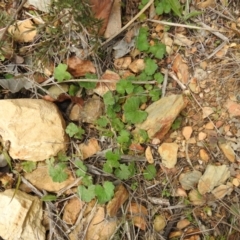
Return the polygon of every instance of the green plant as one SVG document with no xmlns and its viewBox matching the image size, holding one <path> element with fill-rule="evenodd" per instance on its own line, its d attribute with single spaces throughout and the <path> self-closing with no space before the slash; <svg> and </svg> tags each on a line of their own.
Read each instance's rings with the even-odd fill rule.
<svg viewBox="0 0 240 240">
<path fill-rule="evenodd" d="M 151 180 L 155 178 L 156 176 L 157 170 L 156 172 L 156 167 L 153 165 L 148 165 L 144 171 L 143 170 L 143 175 L 146 180 Z"/>
<path fill-rule="evenodd" d="M 54 70 L 54 77 L 58 82 L 62 82 L 62 81 L 71 79 L 72 76 L 71 75 L 67 70 L 68 66 L 65 64 L 59 64 Z"/>
<path fill-rule="evenodd" d="M 120 160 L 121 156 L 119 151 L 111 152 L 113 151 L 108 151 L 105 156 L 106 157 L 106 161 L 103 166 L 103 170 L 108 173 L 113 174 L 118 178 L 122 180 L 126 180 L 133 176 L 135 176 L 134 175 L 136 171 L 134 162 L 127 164 L 120 163 Z"/>
<path fill-rule="evenodd" d="M 73 123 L 69 123 L 65 131 L 66 131 L 67 134 L 71 137 L 78 138 L 76 139 L 81 139 L 83 134 L 86 132 L 82 129 L 83 128 L 77 126 L 77 125 Z"/>
<path fill-rule="evenodd" d="M 26 161 L 22 163 L 22 166 L 24 171 L 29 173 L 33 171 L 35 168 L 36 170 L 36 162 L 28 161 Z"/>
</svg>

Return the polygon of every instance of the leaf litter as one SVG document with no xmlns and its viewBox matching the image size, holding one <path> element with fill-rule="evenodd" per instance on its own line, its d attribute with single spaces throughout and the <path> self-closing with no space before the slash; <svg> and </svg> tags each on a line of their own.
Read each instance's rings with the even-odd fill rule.
<svg viewBox="0 0 240 240">
<path fill-rule="evenodd" d="M 0 168 L 2 189 L 13 188 L 13 180 L 27 168 L 30 173 L 24 173 L 25 179 L 20 187 L 21 191 L 27 191 L 25 185 L 40 198 L 49 200 L 45 207 L 48 213 L 46 228 L 51 236 L 60 239 L 109 239 L 113 236 L 142 239 L 170 239 L 176 237 L 183 239 L 224 239 L 234 237 L 235 231 L 239 234 L 238 225 L 239 211 L 228 211 L 239 206 L 239 136 L 240 123 L 238 119 L 239 99 L 238 47 L 237 42 L 239 23 L 236 3 L 227 4 L 222 1 L 217 5 L 212 1 L 193 1 L 190 5 L 187 1 L 183 12 L 179 0 L 126 1 L 126 16 L 123 20 L 124 28 L 112 29 L 104 42 L 99 41 L 111 19 L 112 1 L 103 1 L 91 0 L 93 14 L 98 20 L 89 18 L 94 24 L 78 28 L 66 17 L 70 8 L 65 9 L 65 18 L 54 19 L 46 29 L 40 25 L 50 20 L 40 12 L 50 13 L 47 8 L 34 3 L 35 9 L 30 13 L 29 5 L 25 5 L 25 9 L 18 8 L 24 15 L 17 22 L 9 24 L 8 13 L 13 6 L 4 4 L 0 5 L 4 10 L 3 20 L 0 24 L 1 38 L 11 49 L 6 51 L 5 45 L 0 45 L 1 98 L 41 98 L 67 105 L 60 107 L 67 123 L 65 131 L 70 136 L 69 149 L 66 155 L 58 155 L 32 168 L 18 160 L 13 163 L 14 172 L 5 166 Z M 27 59 L 29 55 L 35 56 L 39 64 L 53 69 L 47 75 L 44 67 L 36 69 L 35 64 L 29 65 Z M 183 98 L 182 104 L 174 105 L 176 101 L 169 101 L 174 95 Z M 53 44 L 43 48 L 48 39 L 52 39 Z M 47 191 L 45 199 L 35 187 L 43 191 Z M 62 230 L 52 227 L 54 222 L 62 226 Z M 79 208 L 75 210 L 70 204 L 75 201 Z M 132 22 L 136 23 L 135 29 L 129 28 Z M 76 112 L 69 117 L 74 105 Z M 2 151 L 6 151 L 4 142 L 2 140 Z M 58 214 L 60 219 L 53 218 L 53 214 Z M 17 46 L 13 51 L 12 40 Z M 51 201 L 55 203 L 58 208 L 51 206 Z M 94 93 L 98 95 L 98 107 Z M 198 9 L 205 10 L 200 16 Z M 188 24 L 183 19 L 188 19 L 192 24 Z M 89 10 L 82 5 L 86 14 Z M 105 51 L 97 50 L 100 45 Z M 86 119 L 92 114 L 91 122 Z M 154 15 L 154 19 L 147 20 L 150 16 Z M 58 40 L 52 36 L 59 34 Z M 134 11 L 137 17 L 130 16 Z M 93 99 L 91 107 L 87 104 Z M 138 6 L 143 9 L 136 12 Z M 167 95 L 161 98 L 161 92 Z M 98 116 L 97 109 L 102 109 Z M 169 15 L 169 11 L 177 16 Z M 63 224 L 68 221 L 69 226 Z"/>
</svg>

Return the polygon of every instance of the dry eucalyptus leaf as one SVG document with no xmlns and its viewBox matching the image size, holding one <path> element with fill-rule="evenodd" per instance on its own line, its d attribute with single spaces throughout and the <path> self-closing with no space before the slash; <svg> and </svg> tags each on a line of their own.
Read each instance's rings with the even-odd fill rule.
<svg viewBox="0 0 240 240">
<path fill-rule="evenodd" d="M 185 84 L 188 82 L 189 78 L 189 72 L 187 64 L 186 64 L 180 54 L 176 54 L 178 55 L 175 57 L 173 62 L 172 69 L 177 75 L 180 81 Z"/>
</svg>

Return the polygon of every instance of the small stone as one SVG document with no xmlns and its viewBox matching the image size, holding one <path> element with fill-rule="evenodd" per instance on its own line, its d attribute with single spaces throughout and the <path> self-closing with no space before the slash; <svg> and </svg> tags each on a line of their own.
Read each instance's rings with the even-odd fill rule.
<svg viewBox="0 0 240 240">
<path fill-rule="evenodd" d="M 240 116 L 240 104 L 237 103 L 233 101 L 229 100 L 228 100 L 225 105 L 225 108 L 226 106 L 228 112 L 229 112 L 230 117 L 235 117 Z"/>
<path fill-rule="evenodd" d="M 163 165 L 167 168 L 174 168 L 177 162 L 177 158 L 178 146 L 176 143 L 163 143 L 158 149 L 158 151 L 162 159 L 162 161 Z"/>
<path fill-rule="evenodd" d="M 240 185 L 240 180 L 238 178 L 234 178 L 232 181 L 232 184 L 237 187 Z"/>
<path fill-rule="evenodd" d="M 193 130 L 191 126 L 188 126 L 184 127 L 182 131 L 182 135 L 184 136 L 186 140 L 189 140 L 191 136 Z"/>
<path fill-rule="evenodd" d="M 96 153 L 102 150 L 101 149 L 101 148 L 98 143 L 97 139 L 93 138 L 92 138 L 90 139 L 89 139 L 87 143 L 82 143 L 79 145 L 79 149 L 81 153 L 82 159 L 84 160 L 90 157 Z"/>
<path fill-rule="evenodd" d="M 213 122 L 209 122 L 205 125 L 205 129 L 209 130 L 213 130 L 214 128 L 214 123 Z"/>
<path fill-rule="evenodd" d="M 209 156 L 206 151 L 205 149 L 200 149 L 199 155 L 200 153 L 200 159 L 205 162 L 208 162 L 210 158 L 209 157 Z"/>
<path fill-rule="evenodd" d="M 49 95 L 55 99 L 57 99 L 59 95 L 63 93 L 67 93 L 68 92 L 69 86 L 68 84 L 58 84 L 51 86 L 48 90 L 48 92 L 51 94 Z"/>
<path fill-rule="evenodd" d="M 148 163 L 153 164 L 154 162 L 153 156 L 151 151 L 151 147 L 149 146 L 148 146 L 145 151 L 145 156 L 148 162 Z"/>
<path fill-rule="evenodd" d="M 70 112 L 69 118 L 73 121 L 78 121 L 80 116 L 80 113 L 83 108 L 81 105 L 77 104 L 75 104 L 72 108 Z"/>
<path fill-rule="evenodd" d="M 235 153 L 233 149 L 232 148 L 229 143 L 222 143 L 220 144 L 219 145 L 220 149 L 222 150 L 226 158 L 231 162 L 235 162 Z"/>
<path fill-rule="evenodd" d="M 198 140 L 201 141 L 205 140 L 207 136 L 207 134 L 203 132 L 200 132 L 198 135 Z"/>
</svg>

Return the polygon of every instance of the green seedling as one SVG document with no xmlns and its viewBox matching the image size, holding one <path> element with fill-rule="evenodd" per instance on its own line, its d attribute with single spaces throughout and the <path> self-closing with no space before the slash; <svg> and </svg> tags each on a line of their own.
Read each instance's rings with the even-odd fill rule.
<svg viewBox="0 0 240 240">
<path fill-rule="evenodd" d="M 82 136 L 85 132 L 82 128 L 77 126 L 77 125 L 73 123 L 69 123 L 65 131 L 66 131 L 67 134 L 71 137 L 73 137 L 78 139 L 82 139 Z"/>
<path fill-rule="evenodd" d="M 71 79 L 72 78 L 71 74 L 67 71 L 68 66 L 65 64 L 59 64 L 54 70 L 54 77 L 58 82 L 62 82 L 62 81 Z"/>
</svg>

